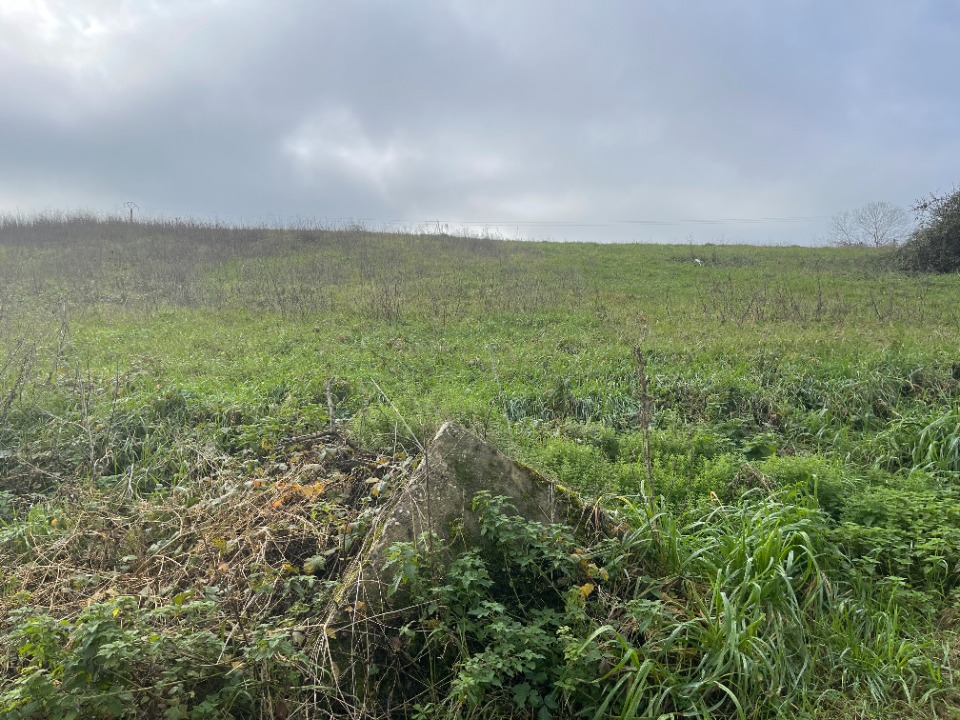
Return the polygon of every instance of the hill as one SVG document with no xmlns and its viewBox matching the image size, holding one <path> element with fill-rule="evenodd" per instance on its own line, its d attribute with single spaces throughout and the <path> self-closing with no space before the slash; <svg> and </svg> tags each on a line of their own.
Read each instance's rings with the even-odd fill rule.
<svg viewBox="0 0 960 720">
<path fill-rule="evenodd" d="M 296 718 L 371 714 L 398 717 L 643 717 L 685 712 L 717 717 L 931 717 L 958 712 L 953 673 L 960 574 L 960 276 L 908 276 L 887 271 L 877 252 L 860 249 L 519 243 L 487 238 L 372 233 L 359 228 L 244 228 L 179 221 L 128 222 L 86 215 L 0 220 L 0 555 L 2 559 L 0 707 L 7 717 Z M 362 516 L 417 466 L 424 443 L 445 420 L 455 420 L 540 472 L 620 513 L 629 529 L 621 540 L 584 546 L 554 527 L 512 523 L 495 498 L 478 499 L 496 543 L 488 555 L 466 553 L 451 576 L 430 576 L 423 547 L 398 548 L 396 567 L 420 603 L 371 662 L 386 678 L 375 688 L 331 680 L 328 667 L 314 654 L 317 614 L 338 583 L 337 570 L 363 536 Z"/>
</svg>

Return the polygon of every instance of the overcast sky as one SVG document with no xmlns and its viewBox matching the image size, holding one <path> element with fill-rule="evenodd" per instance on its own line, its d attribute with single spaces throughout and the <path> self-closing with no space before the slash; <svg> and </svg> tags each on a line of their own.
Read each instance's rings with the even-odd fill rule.
<svg viewBox="0 0 960 720">
<path fill-rule="evenodd" d="M 207 0 L 1 0 L 0 5 L 0 212 L 80 208 L 114 213 L 133 200 L 147 215 L 215 217 L 239 221 L 356 218 L 376 227 L 390 220 L 414 227 L 423 222 L 492 224 L 510 236 L 563 240 L 809 243 L 824 239 L 832 215 L 878 199 L 907 207 L 919 196 L 960 183 L 960 3 L 952 1 L 627 1 L 506 0 L 370 2 Z"/>
</svg>

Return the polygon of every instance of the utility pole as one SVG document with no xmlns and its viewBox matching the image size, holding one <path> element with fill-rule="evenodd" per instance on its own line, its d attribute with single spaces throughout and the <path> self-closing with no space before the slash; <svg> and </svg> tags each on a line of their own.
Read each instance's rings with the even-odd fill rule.
<svg viewBox="0 0 960 720">
<path fill-rule="evenodd" d="M 129 222 L 133 224 L 134 214 L 134 210 L 139 211 L 139 207 L 135 202 L 129 201 L 123 204 L 129 209 Z"/>
</svg>

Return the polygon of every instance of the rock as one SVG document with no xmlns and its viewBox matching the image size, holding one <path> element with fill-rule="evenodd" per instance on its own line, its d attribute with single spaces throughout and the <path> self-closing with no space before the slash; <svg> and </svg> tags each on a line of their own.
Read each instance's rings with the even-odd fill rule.
<svg viewBox="0 0 960 720">
<path fill-rule="evenodd" d="M 511 498 L 518 515 L 547 524 L 566 523 L 581 535 L 609 534 L 613 525 L 599 508 L 584 504 L 578 495 L 508 458 L 461 426 L 446 422 L 427 447 L 423 463 L 406 484 L 394 491 L 366 534 L 362 548 L 349 565 L 327 609 L 319 642 L 314 647 L 315 659 L 330 669 L 334 680 L 363 694 L 377 683 L 371 675 L 370 659 L 390 645 L 391 636 L 399 631 L 392 619 L 402 621 L 407 605 L 402 591 L 388 598 L 388 589 L 393 579 L 393 571 L 383 569 L 390 546 L 400 542 L 417 542 L 429 532 L 443 541 L 431 559 L 442 568 L 452 562 L 460 550 L 483 545 L 478 520 L 470 505 L 479 491 Z"/>
<path fill-rule="evenodd" d="M 433 559 L 442 566 L 450 563 L 458 551 L 483 544 L 477 518 L 470 505 L 480 490 L 510 498 L 520 516 L 546 524 L 565 523 L 577 530 L 594 532 L 605 524 L 605 516 L 592 506 L 585 505 L 575 493 L 544 478 L 536 472 L 508 458 L 464 428 L 453 423 L 445 423 L 428 446 L 423 464 L 405 486 L 397 489 L 368 532 L 362 548 L 345 572 L 340 590 L 334 598 L 327 620 L 328 633 L 335 634 L 339 627 L 355 624 L 358 606 L 367 615 L 382 616 L 403 603 L 388 602 L 387 591 L 393 575 L 383 570 L 389 548 L 397 542 L 416 542 L 431 532 L 443 541 L 444 550 Z"/>
</svg>

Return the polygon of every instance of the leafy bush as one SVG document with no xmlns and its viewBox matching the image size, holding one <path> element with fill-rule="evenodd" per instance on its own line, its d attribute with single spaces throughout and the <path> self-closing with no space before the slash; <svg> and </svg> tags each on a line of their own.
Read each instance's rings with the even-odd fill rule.
<svg viewBox="0 0 960 720">
<path fill-rule="evenodd" d="M 856 560 L 862 571 L 870 576 L 903 578 L 913 587 L 945 595 L 959 583 L 960 576 L 960 494 L 951 489 L 914 491 L 897 488 L 870 487 L 853 494 L 844 504 L 841 523 L 836 530 L 835 537 L 848 556 Z"/>
<path fill-rule="evenodd" d="M 945 681 L 935 646 L 913 638 L 892 597 L 900 586 L 877 584 L 854 573 L 827 531 L 828 520 L 806 494 L 786 491 L 768 499 L 752 494 L 739 506 L 718 505 L 692 525 L 681 527 L 670 513 L 622 504 L 623 535 L 584 545 L 566 529 L 519 519 L 507 501 L 481 492 L 474 501 L 488 547 L 462 553 L 445 574 L 426 576 L 427 560 L 415 544 L 395 545 L 390 560 L 397 572 L 395 586 L 405 585 L 414 610 L 403 630 L 401 679 L 394 686 L 408 688 L 418 699 L 418 717 L 608 717 L 635 718 L 677 715 L 769 718 L 815 708 L 842 687 L 868 705 L 927 702 L 936 696 Z"/>
<path fill-rule="evenodd" d="M 920 225 L 900 251 L 899 256 L 902 266 L 909 271 L 945 273 L 960 271 L 960 190 L 955 190 L 947 195 L 932 194 L 927 198 L 919 201 L 914 208 L 920 221 Z"/>
<path fill-rule="evenodd" d="M 168 720 L 208 720 L 255 716 L 262 694 L 271 692 L 271 685 L 299 681 L 292 662 L 301 657 L 287 634 L 266 626 L 250 628 L 250 645 L 236 648 L 214 633 L 196 627 L 205 622 L 224 622 L 218 604 L 211 600 L 188 601 L 155 608 L 142 608 L 137 597 L 123 596 L 88 606 L 74 618 L 60 620 L 30 609 L 16 614 L 17 624 L 5 643 L 18 648 L 19 674 L 0 691 L 0 712 L 10 720 L 156 718 Z M 170 632 L 179 625 L 181 632 Z"/>
</svg>

